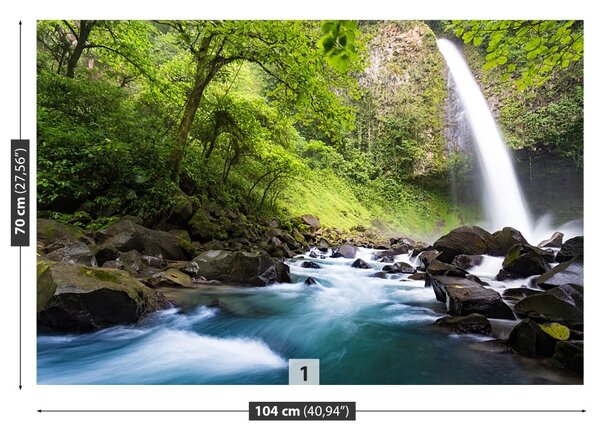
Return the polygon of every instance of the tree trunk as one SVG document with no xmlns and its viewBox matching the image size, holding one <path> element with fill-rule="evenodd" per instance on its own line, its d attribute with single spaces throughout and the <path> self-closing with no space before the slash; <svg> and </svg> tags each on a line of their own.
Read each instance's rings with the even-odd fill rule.
<svg viewBox="0 0 600 436">
<path fill-rule="evenodd" d="M 74 74 L 76 66 L 79 60 L 86 45 L 91 30 L 95 23 L 95 21 L 85 20 L 80 20 L 80 26 L 79 35 L 74 35 L 77 39 L 77 43 L 72 54 L 71 55 L 68 60 L 67 66 L 66 77 L 74 78 Z"/>
</svg>

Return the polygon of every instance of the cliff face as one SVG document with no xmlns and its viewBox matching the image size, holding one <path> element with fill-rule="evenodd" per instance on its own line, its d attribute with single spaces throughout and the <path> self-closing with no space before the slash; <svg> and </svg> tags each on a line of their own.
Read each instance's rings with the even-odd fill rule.
<svg viewBox="0 0 600 436">
<path fill-rule="evenodd" d="M 438 174 L 445 169 L 446 161 L 444 150 L 444 102 L 446 94 L 446 77 L 444 61 L 437 49 L 435 35 L 425 23 L 416 21 L 387 21 L 376 24 L 369 42 L 368 67 L 359 80 L 365 94 L 358 107 L 358 141 L 362 149 L 372 153 L 377 160 L 386 162 L 386 171 L 405 179 L 426 178 Z"/>
</svg>

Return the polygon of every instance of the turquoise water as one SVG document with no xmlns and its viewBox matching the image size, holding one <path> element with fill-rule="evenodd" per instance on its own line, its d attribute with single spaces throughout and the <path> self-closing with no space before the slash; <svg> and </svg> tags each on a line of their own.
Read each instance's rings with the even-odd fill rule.
<svg viewBox="0 0 600 436">
<path fill-rule="evenodd" d="M 529 360 L 518 358 L 486 337 L 469 335 L 454 335 L 432 326 L 435 319 L 445 314 L 444 305 L 435 300 L 433 290 L 424 286 L 422 281 L 409 281 L 401 274 L 389 280 L 369 277 L 375 271 L 350 268 L 351 259 L 317 259 L 323 268 L 316 270 L 299 268 L 300 260 L 289 260 L 294 284 L 280 284 L 265 288 L 201 287 L 194 289 L 165 290 L 165 294 L 180 302 L 180 307 L 156 313 L 134 326 L 120 326 L 88 334 L 57 334 L 38 332 L 38 384 L 288 384 L 287 360 L 291 358 L 320 358 L 320 384 L 529 384 L 574 382 Z M 370 261 L 371 250 L 360 250 L 358 255 L 379 270 L 384 264 Z M 310 275 L 318 281 L 317 286 L 305 286 L 303 280 Z M 397 260 L 408 260 L 407 256 L 398 256 Z"/>
</svg>

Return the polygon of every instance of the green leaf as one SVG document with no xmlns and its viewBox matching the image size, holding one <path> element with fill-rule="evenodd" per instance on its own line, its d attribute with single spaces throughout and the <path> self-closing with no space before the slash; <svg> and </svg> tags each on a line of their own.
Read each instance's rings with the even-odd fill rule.
<svg viewBox="0 0 600 436">
<path fill-rule="evenodd" d="M 559 323 L 554 322 L 550 323 L 545 323 L 540 325 L 543 331 L 552 337 L 556 339 L 561 341 L 565 341 L 569 339 L 570 333 L 569 328 Z"/>
<path fill-rule="evenodd" d="M 499 56 L 496 61 L 499 65 L 503 65 L 506 64 L 507 60 L 508 60 L 506 56 Z"/>
<path fill-rule="evenodd" d="M 473 38 L 473 42 L 474 46 L 478 46 L 481 45 L 482 41 L 483 41 L 483 37 L 480 36 L 476 36 Z"/>
</svg>

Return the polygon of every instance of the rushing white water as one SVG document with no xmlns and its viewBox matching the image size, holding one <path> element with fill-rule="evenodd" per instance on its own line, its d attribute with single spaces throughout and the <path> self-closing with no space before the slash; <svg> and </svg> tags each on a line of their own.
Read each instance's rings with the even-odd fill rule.
<svg viewBox="0 0 600 436">
<path fill-rule="evenodd" d="M 439 39 L 438 46 L 447 64 L 460 101 L 466 113 L 480 162 L 484 181 L 483 196 L 489 230 L 494 231 L 506 226 L 510 226 L 519 229 L 524 235 L 530 235 L 533 227 L 526 203 L 518 182 L 508 149 L 501 135 L 486 101 L 466 62 L 455 45 L 445 39 Z"/>
</svg>

